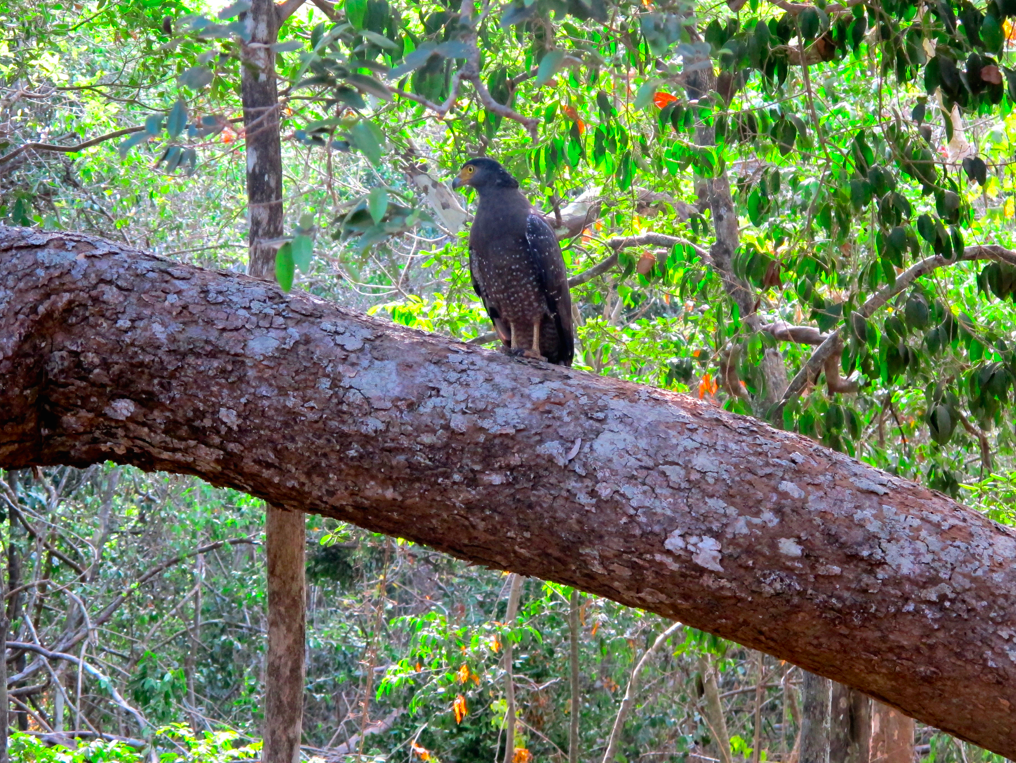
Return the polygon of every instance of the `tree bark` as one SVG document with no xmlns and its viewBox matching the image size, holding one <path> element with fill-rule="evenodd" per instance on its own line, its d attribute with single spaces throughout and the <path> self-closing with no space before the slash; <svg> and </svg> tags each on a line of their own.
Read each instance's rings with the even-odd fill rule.
<svg viewBox="0 0 1016 763">
<path fill-rule="evenodd" d="M 284 295 L 275 285 L 233 273 L 215 273 L 167 261 L 84 235 L 0 227 L 0 467 L 114 462 L 193 475 L 252 494 L 284 509 L 318 513 L 425 544 L 475 562 L 563 583 L 709 631 L 861 690 L 931 725 L 1013 759 L 1016 752 L 1016 533 L 945 497 L 755 420 L 726 413 L 700 400 L 579 371 L 512 358 L 346 311 L 306 294 Z"/>
<path fill-rule="evenodd" d="M 726 722 L 716 676 L 716 670 L 708 653 L 702 653 L 698 660 L 703 689 L 703 707 L 702 712 L 713 738 L 719 759 L 723 763 L 733 763 L 729 734 Z"/>
<path fill-rule="evenodd" d="M 914 763 L 914 746 L 915 728 L 914 721 L 897 710 L 876 701 L 871 703 L 870 749 L 869 756 L 870 763 Z"/>
<path fill-rule="evenodd" d="M 503 635 L 503 650 L 506 708 L 504 763 L 512 763 L 515 753 L 516 706 L 514 686 L 513 663 L 513 640 L 507 631 L 515 626 L 523 579 L 520 575 L 514 573 L 510 576 L 509 597 L 506 610 L 505 625 L 506 631 Z"/>
<path fill-rule="evenodd" d="M 803 704 L 801 734 L 801 763 L 827 763 L 829 756 L 829 745 L 830 681 L 806 671 L 803 683 Z"/>
<path fill-rule="evenodd" d="M 581 699 L 580 689 L 579 650 L 580 626 L 580 592 L 574 588 L 570 596 L 569 609 L 570 652 L 569 658 L 570 676 L 570 717 L 568 759 L 569 763 L 579 763 L 579 739 Z"/>
<path fill-rule="evenodd" d="M 856 690 L 836 683 L 832 689 L 830 735 L 830 750 L 829 763 L 869 763 L 870 736 L 871 730 L 871 699 Z"/>
<path fill-rule="evenodd" d="M 306 535 L 304 514 L 268 505 L 266 529 L 268 633 L 265 710 L 264 763 L 298 763 L 302 738 L 303 693 L 305 677 L 305 629 L 306 625 L 305 558 Z M 241 86 L 244 118 L 249 226 L 249 274 L 274 281 L 276 252 L 284 233 L 283 186 L 279 109 L 274 53 L 269 46 L 277 42 L 280 18 L 273 0 L 254 0 L 243 18 L 251 41 L 242 46 Z"/>
</svg>

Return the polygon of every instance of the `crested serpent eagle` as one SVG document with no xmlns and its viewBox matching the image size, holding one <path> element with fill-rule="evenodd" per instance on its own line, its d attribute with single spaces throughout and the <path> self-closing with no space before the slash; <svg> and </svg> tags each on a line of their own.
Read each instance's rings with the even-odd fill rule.
<svg viewBox="0 0 1016 763">
<path fill-rule="evenodd" d="M 571 301 L 564 261 L 553 229 L 519 190 L 519 183 L 501 164 L 487 157 L 467 161 L 453 182 L 453 189 L 467 185 L 476 189 L 479 200 L 469 239 L 469 265 L 473 288 L 481 299 L 499 337 L 511 353 L 568 366 L 572 363 L 574 352 Z"/>
</svg>

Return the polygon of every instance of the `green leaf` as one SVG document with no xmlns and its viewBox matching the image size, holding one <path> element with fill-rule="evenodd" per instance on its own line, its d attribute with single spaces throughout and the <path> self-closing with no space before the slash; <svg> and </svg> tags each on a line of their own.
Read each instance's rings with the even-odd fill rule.
<svg viewBox="0 0 1016 763">
<path fill-rule="evenodd" d="M 272 44 L 270 47 L 273 52 L 280 53 L 290 52 L 304 49 L 305 43 L 300 40 L 288 40 L 288 41 Z"/>
<path fill-rule="evenodd" d="M 368 199 L 368 210 L 372 218 L 376 224 L 380 225 L 388 207 L 388 194 L 385 188 L 381 186 L 377 186 L 371 189 Z"/>
<path fill-rule="evenodd" d="M 385 85 L 372 77 L 365 75 L 351 73 L 345 76 L 345 81 L 351 84 L 362 91 L 387 101 L 392 101 L 392 94 L 390 89 Z"/>
<path fill-rule="evenodd" d="M 369 30 L 360 30 L 360 34 L 367 40 L 384 49 L 396 50 L 400 47 L 385 36 Z"/>
<path fill-rule="evenodd" d="M 221 20 L 225 20 L 231 18 L 247 11 L 251 8 L 251 2 L 248 0 L 238 0 L 220 11 L 216 16 Z"/>
<path fill-rule="evenodd" d="M 164 119 L 163 114 L 154 114 L 146 118 L 145 123 L 145 132 L 150 136 L 156 136 L 161 131 Z"/>
<path fill-rule="evenodd" d="M 917 227 L 920 234 L 928 243 L 933 244 L 937 241 L 937 232 L 934 221 L 929 214 L 926 213 L 919 216 L 917 222 Z"/>
<path fill-rule="evenodd" d="M 313 241 L 309 235 L 299 234 L 294 237 L 291 243 L 291 254 L 294 264 L 305 274 L 309 272 L 310 268 L 313 251 Z"/>
<path fill-rule="evenodd" d="M 206 66 L 194 66 L 184 71 L 178 78 L 178 83 L 193 90 L 200 90 L 212 82 L 214 75 L 212 71 Z"/>
<path fill-rule="evenodd" d="M 798 25 L 802 38 L 809 41 L 817 36 L 821 23 L 818 9 L 813 6 L 808 6 L 798 15 Z"/>
<path fill-rule="evenodd" d="M 635 110 L 643 110 L 653 102 L 653 97 L 661 81 L 656 78 L 652 78 L 643 84 L 639 89 L 636 95 L 633 106 Z"/>
<path fill-rule="evenodd" d="M 948 408 L 944 405 L 937 405 L 930 413 L 928 417 L 928 422 L 931 435 L 933 440 L 940 445 L 947 443 L 950 438 L 953 431 L 953 424 L 952 417 Z"/>
<path fill-rule="evenodd" d="M 295 271 L 295 266 L 291 244 L 287 242 L 279 248 L 276 255 L 275 268 L 275 274 L 277 282 L 284 292 L 288 292 L 292 289 Z"/>
<path fill-rule="evenodd" d="M 980 30 L 980 36 L 986 50 L 993 53 L 1000 53 L 1005 38 L 1002 25 L 994 14 L 990 13 L 983 20 Z"/>
<path fill-rule="evenodd" d="M 923 329 L 928 325 L 930 317 L 929 307 L 924 298 L 917 294 L 909 298 L 905 305 L 904 314 L 907 325 L 915 329 Z"/>
<path fill-rule="evenodd" d="M 564 62 L 565 54 L 563 50 L 552 50 L 547 53 L 540 62 L 535 80 L 535 86 L 540 87 L 547 83 L 561 68 Z"/>
<path fill-rule="evenodd" d="M 178 100 L 169 113 L 167 124 L 167 131 L 171 139 L 177 138 L 186 125 L 188 118 L 188 114 L 186 106 L 183 100 Z"/>
<path fill-rule="evenodd" d="M 125 157 L 132 147 L 146 140 L 151 136 L 145 131 L 140 131 L 132 135 L 124 141 L 118 146 L 118 152 L 122 160 Z"/>
<path fill-rule="evenodd" d="M 374 124 L 366 120 L 361 120 L 354 125 L 349 133 L 355 147 L 362 152 L 373 165 L 378 166 L 382 159 L 382 145 L 384 141 L 384 136 Z"/>
<path fill-rule="evenodd" d="M 367 0 L 345 0 L 344 4 L 346 13 L 346 17 L 348 21 L 356 30 L 363 30 L 367 14 Z"/>
</svg>

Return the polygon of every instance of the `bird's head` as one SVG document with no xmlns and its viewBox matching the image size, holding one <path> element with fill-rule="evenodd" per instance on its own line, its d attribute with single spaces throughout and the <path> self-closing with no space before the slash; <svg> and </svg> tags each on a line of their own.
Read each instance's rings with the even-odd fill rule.
<svg viewBox="0 0 1016 763">
<path fill-rule="evenodd" d="M 456 189 L 466 186 L 472 186 L 482 193 L 483 190 L 493 188 L 506 188 L 515 189 L 520 186 L 513 176 L 497 161 L 487 158 L 476 158 L 468 161 L 463 165 L 459 173 L 452 183 L 452 187 Z"/>
</svg>

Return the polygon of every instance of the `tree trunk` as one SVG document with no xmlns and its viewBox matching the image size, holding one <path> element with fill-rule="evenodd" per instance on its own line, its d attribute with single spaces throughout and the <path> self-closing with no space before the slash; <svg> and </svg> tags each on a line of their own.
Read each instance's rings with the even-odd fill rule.
<svg viewBox="0 0 1016 763">
<path fill-rule="evenodd" d="M 914 763 L 914 744 L 915 728 L 914 721 L 897 710 L 878 702 L 871 702 L 870 763 Z"/>
<path fill-rule="evenodd" d="M 580 690 L 579 643 L 580 633 L 580 592 L 574 588 L 570 596 L 569 607 L 570 654 L 569 660 L 570 674 L 570 717 L 568 759 L 569 763 L 579 763 L 579 739 L 581 699 Z"/>
<path fill-rule="evenodd" d="M 1016 633 L 1016 532 L 923 487 L 872 468 L 808 440 L 682 395 L 503 355 L 348 312 L 306 294 L 283 295 L 276 286 L 234 273 L 214 273 L 130 251 L 114 243 L 66 232 L 0 228 L 0 467 L 114 462 L 200 476 L 212 483 L 248 492 L 284 509 L 314 512 L 435 547 L 475 562 L 563 583 L 717 634 L 859 689 L 919 719 L 1007 757 L 1016 757 L 1016 664 L 1011 633 Z"/>
<path fill-rule="evenodd" d="M 802 716 L 800 756 L 802 763 L 825 763 L 829 756 L 829 739 L 828 728 L 830 701 L 830 681 L 805 671 L 803 685 L 803 709 Z"/>
<path fill-rule="evenodd" d="M 268 642 L 263 763 L 296 763 L 300 759 L 305 671 L 305 519 L 303 514 L 270 506 L 267 513 L 266 529 L 268 600 Z"/>
<path fill-rule="evenodd" d="M 269 505 L 266 527 L 268 632 L 264 742 L 264 763 L 298 763 L 302 738 L 303 692 L 305 675 L 305 515 Z M 273 52 L 269 46 L 278 40 L 279 17 L 273 0 L 254 0 L 243 20 L 252 39 L 242 46 L 241 85 L 244 117 L 249 221 L 249 274 L 274 281 L 276 252 L 284 232 L 282 191 L 283 181 L 278 97 Z"/>
<path fill-rule="evenodd" d="M 702 682 L 703 694 L 703 705 L 702 712 L 714 741 L 719 759 L 723 763 L 732 763 L 730 740 L 716 678 L 716 672 L 708 653 L 699 656 L 698 664 Z"/>
<path fill-rule="evenodd" d="M 869 763 L 869 758 L 871 723 L 871 699 L 860 692 L 840 684 L 835 684 L 832 689 L 830 733 L 830 754 L 829 763 Z"/>
<path fill-rule="evenodd" d="M 515 753 L 516 706 L 515 698 L 513 667 L 513 643 L 512 638 L 507 630 L 515 627 L 523 579 L 520 575 L 513 573 L 510 577 L 510 592 L 506 611 L 505 624 L 506 631 L 502 637 L 506 703 L 505 740 L 504 763 L 512 763 Z"/>
</svg>

